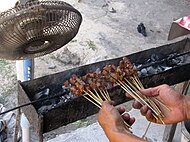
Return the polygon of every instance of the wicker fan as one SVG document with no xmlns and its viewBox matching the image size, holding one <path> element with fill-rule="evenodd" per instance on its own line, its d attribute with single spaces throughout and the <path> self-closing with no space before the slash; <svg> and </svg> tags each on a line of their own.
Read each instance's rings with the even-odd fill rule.
<svg viewBox="0 0 190 142">
<path fill-rule="evenodd" d="M 47 54 L 58 49 L 66 44 L 74 38 L 77 33 L 81 23 L 82 19 L 80 12 L 75 9 L 70 5 L 62 1 L 29 1 L 23 5 L 19 4 L 13 8 L 6 11 L 0 14 L 0 58 L 10 59 L 12 60 L 25 59 L 32 58 Z"/>
</svg>

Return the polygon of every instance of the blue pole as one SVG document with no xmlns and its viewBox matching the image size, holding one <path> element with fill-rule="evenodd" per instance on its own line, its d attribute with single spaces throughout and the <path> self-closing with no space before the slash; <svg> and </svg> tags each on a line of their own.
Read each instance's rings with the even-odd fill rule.
<svg viewBox="0 0 190 142">
<path fill-rule="evenodd" d="M 28 60 L 23 60 L 23 65 L 24 79 L 25 81 L 33 79 L 33 70 L 34 72 L 33 67 L 33 59 L 26 59 Z"/>
</svg>

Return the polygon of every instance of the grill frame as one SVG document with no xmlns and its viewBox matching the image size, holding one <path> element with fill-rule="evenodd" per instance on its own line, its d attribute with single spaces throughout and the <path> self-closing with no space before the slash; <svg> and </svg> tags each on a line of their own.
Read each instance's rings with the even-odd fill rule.
<svg viewBox="0 0 190 142">
<path fill-rule="evenodd" d="M 60 107 L 52 110 L 43 115 L 38 114 L 36 110 L 33 105 L 28 106 L 23 108 L 24 113 L 38 134 L 42 134 L 50 131 L 57 128 L 87 117 L 98 112 L 98 108 L 97 108 L 82 97 L 77 97 L 72 100 L 64 104 Z M 38 78 L 33 80 L 22 82 L 18 82 L 18 100 L 19 104 L 27 103 L 31 101 L 35 92 L 38 92 L 40 88 L 45 87 L 45 88 L 51 85 L 62 84 L 66 80 L 70 78 L 72 74 L 76 74 L 80 76 L 84 75 L 87 73 L 94 71 L 98 68 L 102 68 L 108 64 L 113 64 L 117 65 L 123 57 L 103 61 L 75 68 L 58 73 Z M 158 74 L 151 75 L 144 77 L 140 77 L 140 81 L 141 80 L 145 87 L 151 87 L 166 83 L 166 84 L 173 85 L 190 79 L 190 61 L 186 62 L 188 63 L 173 68 Z M 154 48 L 153 48 L 136 53 L 126 56 L 134 63 L 138 63 L 136 62 L 144 61 L 149 58 L 151 54 L 159 51 L 166 55 L 171 54 L 175 52 L 180 53 L 188 52 L 190 49 L 190 39 L 187 38 L 178 42 L 173 43 Z M 110 90 L 109 91 L 111 98 L 117 103 L 115 104 L 120 104 L 131 99 L 125 97 L 124 93 L 119 87 L 115 87 Z"/>
</svg>

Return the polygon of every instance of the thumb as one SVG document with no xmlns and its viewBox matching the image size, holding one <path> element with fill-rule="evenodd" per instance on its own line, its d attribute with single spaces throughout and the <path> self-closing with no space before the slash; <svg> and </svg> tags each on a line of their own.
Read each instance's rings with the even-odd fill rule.
<svg viewBox="0 0 190 142">
<path fill-rule="evenodd" d="M 151 97 L 154 97 L 159 95 L 159 89 L 156 87 L 153 88 L 143 89 L 140 91 L 143 95 Z"/>
</svg>

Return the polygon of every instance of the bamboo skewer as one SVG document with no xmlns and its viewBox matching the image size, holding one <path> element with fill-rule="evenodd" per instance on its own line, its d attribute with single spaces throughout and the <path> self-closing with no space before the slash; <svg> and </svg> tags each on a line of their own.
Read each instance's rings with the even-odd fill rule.
<svg viewBox="0 0 190 142">
<path fill-rule="evenodd" d="M 153 117 L 154 117 L 158 120 L 160 120 L 164 125 L 163 117 L 164 119 L 164 116 L 161 111 L 159 107 L 157 106 L 156 102 L 153 101 L 150 97 L 144 96 L 139 92 L 141 91 L 139 90 L 144 89 L 144 88 L 141 82 L 138 77 L 134 74 L 131 75 L 128 79 L 124 77 L 123 76 L 123 80 L 117 79 L 120 77 L 114 78 L 116 77 L 112 76 L 113 72 L 111 72 L 107 70 L 106 70 L 111 78 L 113 78 L 117 84 L 129 94 L 136 100 L 142 104 L 143 105 L 147 105 L 149 108 L 153 113 Z M 160 104 L 158 99 L 157 101 L 160 105 L 161 103 Z"/>
<path fill-rule="evenodd" d="M 126 86 L 122 86 L 122 85 L 118 83 L 119 86 L 123 89 L 129 94 L 131 94 L 132 97 L 136 100 L 141 103 L 142 106 L 143 104 L 139 98 L 138 98 L 134 95 L 132 95 L 132 91 L 131 93 L 127 88 L 124 87 Z"/>
<path fill-rule="evenodd" d="M 103 102 L 102 98 L 101 100 L 96 100 L 98 99 L 91 97 L 96 95 L 94 94 L 94 95 L 90 95 L 88 92 L 84 91 L 87 95 L 89 95 L 92 99 L 96 101 L 96 103 L 94 102 L 90 99 L 84 95 L 82 96 L 84 97 L 89 101 L 95 105 L 99 108 L 101 109 L 101 106 Z M 109 101 L 110 99 L 111 101 L 110 96 L 109 98 L 107 93 L 109 92 L 103 90 L 103 91 L 99 89 L 100 94 L 101 94 L 104 99 Z M 131 128 L 131 126 L 123 120 L 124 124 L 126 125 L 127 129 Z M 97 91 L 95 90 L 94 90 L 97 96 L 99 96 L 101 98 Z M 90 90 L 87 90 L 91 92 L 91 94 L 93 94 Z M 96 104 L 97 103 L 99 104 Z"/>
<path fill-rule="evenodd" d="M 108 99 L 104 93 L 99 89 L 100 94 L 102 95 L 105 100 L 109 100 Z M 96 92 L 98 95 L 97 91 Z"/>
<path fill-rule="evenodd" d="M 95 89 L 92 90 L 96 93 L 94 93 L 90 90 L 88 89 L 84 89 L 83 92 L 87 95 L 83 95 L 83 97 L 99 108 L 101 109 L 102 104 L 104 100 L 112 101 L 111 100 L 108 92 L 105 88 L 105 90 L 102 90 L 98 88 L 97 90 Z M 127 129 L 131 128 L 132 127 L 123 120 L 124 123 Z M 83 84 L 84 86 L 84 82 L 79 79 L 77 79 L 78 82 Z M 90 97 L 87 97 L 88 96 Z"/>
<path fill-rule="evenodd" d="M 148 96 L 144 96 L 144 98 L 151 106 L 151 108 L 154 108 L 163 118 L 164 116 L 164 114 L 163 116 L 161 111 L 152 99 L 147 97 Z M 136 82 L 138 80 L 138 83 L 139 81 L 139 79 L 137 79 L 137 77 L 135 77 L 136 79 L 135 78 Z M 160 101 L 157 99 L 157 103 L 158 101 L 161 105 Z M 165 108 L 166 106 L 162 103 L 162 104 L 162 106 L 163 104 Z M 130 83 L 127 79 L 126 81 L 128 81 Z M 138 84 L 140 84 L 143 85 L 140 83 Z M 144 88 L 143 86 L 142 88 Z M 134 87 L 133 86 L 133 88 L 134 88 Z M 138 90 L 137 89 L 137 91 L 138 91 Z"/>
<path fill-rule="evenodd" d="M 95 101 L 101 106 L 102 105 L 100 101 L 95 98 L 90 94 L 86 91 L 84 89 L 84 93 L 85 93 L 91 98 L 93 98 L 91 99 Z M 84 96 L 84 95 L 83 94 L 83 96 Z"/>
<path fill-rule="evenodd" d="M 154 115 L 155 118 L 158 119 L 164 124 L 163 119 L 164 116 L 161 111 L 155 103 L 154 101 L 153 101 L 149 98 L 145 96 L 144 97 L 140 97 L 143 95 L 137 95 L 139 94 L 135 92 L 137 91 L 138 92 L 140 91 L 135 90 L 132 84 L 128 81 L 127 81 L 130 85 L 135 91 L 132 91 L 132 93 L 133 93 L 139 98 L 143 101 L 143 103 L 147 105 L 152 111 Z M 140 87 L 136 84 L 138 87 L 136 88 L 138 88 Z"/>
<path fill-rule="evenodd" d="M 109 101 L 111 101 L 111 99 L 107 90 L 104 90 L 106 95 L 107 95 Z"/>
<path fill-rule="evenodd" d="M 170 111 L 172 110 L 168 107 L 161 101 L 156 98 L 151 98 L 154 100 L 159 103 L 161 104 L 159 105 L 161 105 L 167 109 L 169 111 Z"/>
<path fill-rule="evenodd" d="M 171 111 L 171 109 L 169 108 L 162 102 L 156 98 L 155 98 L 148 98 L 152 100 L 153 99 L 153 102 L 155 100 L 157 102 L 167 109 L 169 111 Z M 139 83 L 141 89 L 145 89 L 144 88 L 141 82 L 137 76 L 133 75 L 134 79 Z"/>
<path fill-rule="evenodd" d="M 131 93 L 128 94 L 132 95 L 132 97 L 134 97 L 134 98 L 138 98 L 137 101 L 139 101 L 139 102 L 144 102 L 142 103 L 144 105 L 146 104 L 156 115 L 159 115 L 137 92 L 134 91 L 132 88 L 130 88 L 129 86 L 123 82 L 124 86 L 128 87 L 131 92 Z M 121 82 L 121 81 L 120 81 Z M 132 94 L 133 94 L 133 95 Z M 135 96 L 135 97 L 134 96 Z M 140 100 L 140 101 L 139 100 Z"/>
<path fill-rule="evenodd" d="M 101 108 L 101 106 L 100 106 L 87 97 L 84 95 L 83 97 L 92 103 L 99 108 Z"/>
<path fill-rule="evenodd" d="M 106 95 L 104 96 L 108 99 L 107 100 L 111 101 L 111 99 L 110 99 L 107 89 L 106 91 L 104 90 L 101 91 Z"/>
<path fill-rule="evenodd" d="M 88 88 L 88 92 L 90 92 L 90 94 L 93 94 L 91 95 L 97 98 L 98 98 L 99 101 L 102 105 L 103 100 L 102 99 L 97 92 L 96 96 L 95 93 L 94 93 L 90 90 Z"/>
</svg>

